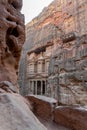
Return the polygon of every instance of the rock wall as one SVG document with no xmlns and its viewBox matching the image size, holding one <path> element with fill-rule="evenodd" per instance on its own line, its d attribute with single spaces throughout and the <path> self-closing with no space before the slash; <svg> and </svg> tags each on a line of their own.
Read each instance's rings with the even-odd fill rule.
<svg viewBox="0 0 87 130">
<path fill-rule="evenodd" d="M 63 31 L 62 29 L 61 40 L 61 45 L 59 42 L 56 50 L 53 54 L 50 61 L 49 72 L 48 86 L 47 95 L 53 97 L 54 97 L 58 100 L 60 104 L 65 104 L 69 105 L 74 104 L 86 105 L 87 103 L 87 99 L 86 101 L 87 95 L 87 53 L 87 29 L 86 25 L 87 21 L 86 15 L 87 11 L 86 8 L 87 4 L 86 1 L 83 1 L 79 0 L 78 2 L 71 0 L 73 1 L 67 2 L 66 0 L 66 5 L 63 1 L 62 6 L 62 11 L 64 18 L 64 22 L 62 27 L 64 27 Z"/>
<path fill-rule="evenodd" d="M 42 44 L 47 44 L 50 42 L 54 43 L 53 49 L 54 51 L 50 59 L 49 74 L 47 92 L 47 96 L 55 97 L 61 104 L 79 104 L 83 105 L 87 104 L 87 99 L 86 101 L 87 95 L 87 44 L 87 1 L 85 0 L 77 0 L 79 1 L 73 0 L 68 0 L 70 1 L 64 0 L 54 0 L 48 7 L 44 8 L 42 12 L 35 18 L 29 23 L 26 26 L 26 41 L 24 45 L 23 54 L 24 57 L 21 61 L 20 66 L 22 66 L 23 70 L 23 72 L 21 68 L 20 79 L 20 85 L 23 81 L 26 85 L 27 84 L 26 71 L 23 69 L 26 68 L 26 61 L 25 56 L 26 58 L 26 53 L 31 50 L 33 46 L 38 47 L 39 44 L 44 45 Z M 21 90 L 24 91 L 23 84 L 21 86 Z"/>
<path fill-rule="evenodd" d="M 65 44 L 69 45 L 70 43 L 71 42 L 63 43 L 62 48 L 63 49 L 58 48 L 57 50 L 58 54 L 54 55 L 51 60 L 50 62 L 49 73 L 48 86 L 48 90 L 47 94 L 52 96 L 58 99 L 60 103 L 65 104 L 77 104 L 86 105 L 87 103 L 86 96 L 87 98 L 87 69 L 86 71 L 87 65 L 87 56 L 86 52 L 87 48 L 87 35 L 85 35 L 83 36 L 78 38 L 74 41 L 72 41 L 70 46 L 68 47 L 70 48 L 66 48 L 63 46 L 67 46 Z M 49 91 L 51 91 L 50 95 L 49 93 Z M 53 92 L 54 90 L 54 94 Z"/>
<path fill-rule="evenodd" d="M 58 35 L 60 35 L 60 30 L 57 29 L 56 26 L 55 20 L 54 20 L 56 16 L 58 15 L 54 16 L 54 11 L 57 10 L 56 3 L 56 1 L 53 1 L 49 6 L 44 8 L 43 10 L 39 15 L 26 25 L 26 39 L 25 43 L 23 47 L 21 60 L 20 63 L 20 69 L 19 78 L 19 82 L 21 89 L 20 87 L 20 91 L 23 95 L 23 91 L 25 91 L 25 88 L 23 87 L 25 83 L 25 87 L 27 88 L 27 84 L 26 86 L 27 82 L 26 69 L 26 56 L 27 52 L 31 50 L 34 47 L 38 47 L 39 45 L 42 46 L 40 45 L 45 45 L 50 42 L 54 43 L 55 41 L 55 37 L 57 38 Z M 53 10 L 50 8 L 53 7 Z"/>
<path fill-rule="evenodd" d="M 18 73 L 18 66 L 20 57 L 23 44 L 25 39 L 25 35 L 24 30 L 25 30 L 24 23 L 24 14 L 23 16 L 20 12 L 22 5 L 22 0 L 1 0 L 0 3 L 0 82 L 3 81 L 8 81 L 12 83 L 16 88 L 16 91 L 18 91 L 17 79 Z"/>
<path fill-rule="evenodd" d="M 18 75 L 18 66 L 21 53 L 21 51 L 25 38 L 25 34 L 24 17 L 21 13 L 20 11 L 22 6 L 22 0 L 0 0 L 0 130 L 47 130 L 39 121 L 33 114 L 30 109 L 30 106 L 28 102 L 20 95 L 18 93 L 19 90 L 17 81 Z"/>
</svg>

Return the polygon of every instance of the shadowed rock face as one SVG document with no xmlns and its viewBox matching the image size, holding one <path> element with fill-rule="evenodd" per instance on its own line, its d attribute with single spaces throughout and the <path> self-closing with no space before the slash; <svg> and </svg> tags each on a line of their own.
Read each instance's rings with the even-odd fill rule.
<svg viewBox="0 0 87 130">
<path fill-rule="evenodd" d="M 3 81 L 8 81 L 12 83 L 13 85 L 17 87 L 17 80 L 18 68 L 18 64 L 20 57 L 22 46 L 24 42 L 25 37 L 24 26 L 24 17 L 20 12 L 22 5 L 22 0 L 0 0 L 0 82 Z"/>
<path fill-rule="evenodd" d="M 20 12 L 22 5 L 22 0 L 0 0 L 0 130 L 47 130 L 38 120 L 29 109 L 29 104 L 21 95 L 17 94 L 18 90 L 17 80 L 18 66 L 19 61 L 21 52 L 22 46 L 24 42 L 25 37 L 24 24 L 24 18 L 22 14 Z"/>
</svg>

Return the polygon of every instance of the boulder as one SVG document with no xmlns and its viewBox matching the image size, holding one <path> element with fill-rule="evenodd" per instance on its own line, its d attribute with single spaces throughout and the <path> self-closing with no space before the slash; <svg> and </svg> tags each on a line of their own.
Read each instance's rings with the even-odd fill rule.
<svg viewBox="0 0 87 130">
<path fill-rule="evenodd" d="M 50 120 L 54 119 L 53 118 L 53 113 L 54 109 L 57 105 L 57 101 L 55 99 L 44 96 L 38 95 L 28 95 L 30 96 L 26 96 L 26 97 L 32 105 L 33 109 L 32 107 L 32 110 L 35 114 L 43 119 Z"/>
<path fill-rule="evenodd" d="M 75 130 L 87 130 L 87 107 L 72 106 L 60 106 L 56 108 L 54 112 L 54 120 L 55 122 L 65 126 L 71 128 Z"/>
<path fill-rule="evenodd" d="M 30 106 L 26 100 L 21 96 L 18 94 L 4 93 L 0 93 L 0 130 L 47 130 L 38 120 L 31 111 L 29 107 L 30 107 Z"/>
</svg>

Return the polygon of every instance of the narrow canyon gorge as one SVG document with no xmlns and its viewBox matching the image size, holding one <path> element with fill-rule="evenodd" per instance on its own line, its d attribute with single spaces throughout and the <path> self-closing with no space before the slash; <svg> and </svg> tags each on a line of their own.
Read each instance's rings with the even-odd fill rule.
<svg viewBox="0 0 87 130">
<path fill-rule="evenodd" d="M 23 4 L 23 0 L 0 0 L 0 130 L 87 130 L 87 67 L 87 0 L 54 0 L 49 6 L 44 8 L 41 13 L 25 26 L 24 23 L 25 19 L 23 14 L 21 13 L 21 9 Z"/>
</svg>

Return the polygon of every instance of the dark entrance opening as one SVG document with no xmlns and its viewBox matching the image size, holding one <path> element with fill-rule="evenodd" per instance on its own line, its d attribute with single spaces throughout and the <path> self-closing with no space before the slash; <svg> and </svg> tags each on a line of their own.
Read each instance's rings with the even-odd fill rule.
<svg viewBox="0 0 87 130">
<path fill-rule="evenodd" d="M 37 81 L 37 95 L 41 95 L 41 81 Z"/>
<path fill-rule="evenodd" d="M 37 81 L 37 95 L 45 95 L 45 90 L 46 92 L 45 88 L 46 86 L 45 85 L 45 81 Z"/>
</svg>

